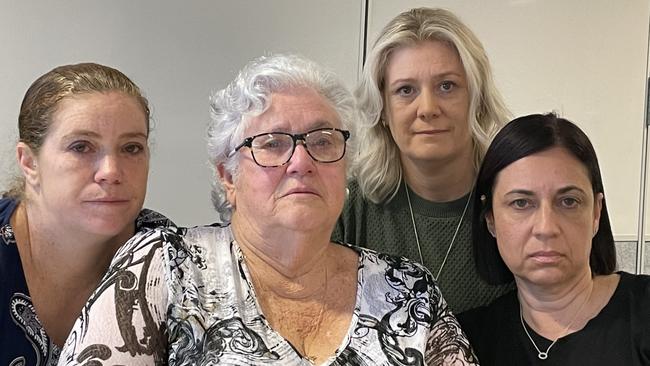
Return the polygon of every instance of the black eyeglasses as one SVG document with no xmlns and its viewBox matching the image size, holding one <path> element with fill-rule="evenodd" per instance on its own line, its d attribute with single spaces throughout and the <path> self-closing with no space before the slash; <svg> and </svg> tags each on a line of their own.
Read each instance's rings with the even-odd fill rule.
<svg viewBox="0 0 650 366">
<path fill-rule="evenodd" d="M 319 128 L 300 134 L 293 134 L 280 132 L 264 133 L 245 138 L 243 142 L 234 149 L 227 157 L 232 156 L 243 147 L 250 147 L 251 154 L 256 164 L 263 167 L 276 167 L 284 165 L 289 162 L 296 148 L 298 141 L 301 141 L 307 152 L 314 161 L 325 163 L 332 163 L 342 159 L 346 150 L 346 142 L 350 136 L 350 131 L 334 128 Z"/>
</svg>

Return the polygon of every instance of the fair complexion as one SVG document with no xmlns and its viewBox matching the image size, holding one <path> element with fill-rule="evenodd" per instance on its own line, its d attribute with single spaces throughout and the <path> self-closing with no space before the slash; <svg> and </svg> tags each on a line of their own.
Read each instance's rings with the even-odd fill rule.
<svg viewBox="0 0 650 366">
<path fill-rule="evenodd" d="M 320 163 L 313 160 L 302 145 L 298 145 L 289 162 L 281 167 L 263 168 L 255 163 L 247 147 L 238 152 L 239 166 L 235 178 L 227 173 L 222 166 L 217 167 L 229 201 L 233 208 L 232 229 L 245 257 L 262 310 L 272 327 L 285 338 L 303 355 L 318 363 L 324 360 L 335 352 L 347 331 L 355 301 L 356 287 L 357 254 L 349 249 L 330 242 L 331 233 L 343 206 L 346 177 L 345 159 L 332 163 Z M 262 114 L 251 119 L 244 136 L 251 136 L 266 132 L 303 133 L 321 127 L 341 128 L 341 123 L 336 112 L 326 100 L 312 89 L 303 88 L 287 92 L 276 92 L 271 95 L 269 109 Z"/>
<path fill-rule="evenodd" d="M 38 315 L 47 333 L 57 345 L 62 345 L 81 309 L 107 268 L 114 253 L 134 232 L 134 221 L 144 202 L 148 172 L 147 122 L 143 109 L 134 98 L 118 92 L 98 93 L 94 92 L 65 98 L 58 104 L 43 144 L 37 153 L 21 142 L 17 146 L 17 157 L 26 181 L 25 190 L 26 197 L 12 217 L 12 224 L 16 230 L 18 247 L 30 294 Z"/>
<path fill-rule="evenodd" d="M 454 200 L 466 194 L 472 186 L 474 175 L 471 135 L 468 122 L 469 96 L 468 84 L 463 66 L 456 50 L 444 42 L 436 41 L 425 41 L 412 46 L 398 48 L 390 54 L 385 74 L 385 85 L 384 89 L 385 109 L 384 113 L 392 135 L 399 149 L 406 182 L 420 196 L 431 201 L 441 202 Z"/>
<path fill-rule="evenodd" d="M 490 231 L 495 236 L 501 257 L 514 275 L 524 318 L 540 335 L 553 340 L 579 330 L 606 305 L 618 282 L 618 274 L 592 277 L 589 261 L 592 239 L 598 230 L 603 197 L 602 193 L 594 194 L 587 168 L 564 148 L 555 147 L 529 156 L 514 162 L 499 172 L 494 184 L 492 201 L 493 209 L 486 217 Z"/>
</svg>

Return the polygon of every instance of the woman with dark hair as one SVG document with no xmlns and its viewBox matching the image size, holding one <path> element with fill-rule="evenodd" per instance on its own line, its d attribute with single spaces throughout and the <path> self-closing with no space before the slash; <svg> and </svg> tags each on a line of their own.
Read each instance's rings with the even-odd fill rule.
<svg viewBox="0 0 650 366">
<path fill-rule="evenodd" d="M 553 114 L 536 114 L 515 119 L 498 133 L 487 152 L 477 179 L 473 221 L 473 243 L 478 272 L 488 283 L 501 284 L 514 280 L 518 289 L 495 300 L 491 305 L 460 314 L 459 318 L 482 365 L 649 365 L 650 356 L 650 277 L 616 271 L 616 255 L 597 158 L 589 139 L 576 125 Z"/>
</svg>

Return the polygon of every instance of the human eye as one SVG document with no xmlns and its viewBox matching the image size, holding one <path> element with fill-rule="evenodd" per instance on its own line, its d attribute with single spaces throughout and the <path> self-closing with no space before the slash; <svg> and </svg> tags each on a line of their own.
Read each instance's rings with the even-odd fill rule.
<svg viewBox="0 0 650 366">
<path fill-rule="evenodd" d="M 309 143 L 310 146 L 314 146 L 321 147 L 323 148 L 328 147 L 334 144 L 333 137 L 332 133 L 329 131 L 322 131 L 318 133 L 313 135 L 310 134 Z"/>
<path fill-rule="evenodd" d="M 562 197 L 560 200 L 560 205 L 565 208 L 572 209 L 570 208 L 575 208 L 580 205 L 580 201 L 578 198 L 574 197 Z"/>
<path fill-rule="evenodd" d="M 254 148 L 256 149 L 269 151 L 282 150 L 286 149 L 289 144 L 290 139 L 288 139 L 286 135 L 274 134 L 266 134 L 268 135 L 258 136 L 254 141 Z"/>
<path fill-rule="evenodd" d="M 68 150 L 73 152 L 75 153 L 82 154 L 86 153 L 91 152 L 92 148 L 92 145 L 87 141 L 75 141 L 68 146 Z"/>
<path fill-rule="evenodd" d="M 128 143 L 130 144 L 126 144 L 123 148 L 123 151 L 131 155 L 136 155 L 141 153 L 145 150 L 143 145 L 139 143 Z"/>
<path fill-rule="evenodd" d="M 514 199 L 508 204 L 513 208 L 519 210 L 523 210 L 528 208 L 532 206 L 532 202 L 528 199 L 522 198 L 516 198 L 518 199 Z"/>
<path fill-rule="evenodd" d="M 412 96 L 415 92 L 415 88 L 409 85 L 403 85 L 398 87 L 397 87 L 394 92 L 397 96 L 406 97 Z"/>
<path fill-rule="evenodd" d="M 442 93 L 443 92 L 447 93 L 453 91 L 456 86 L 456 83 L 452 81 L 448 80 L 447 80 L 440 82 L 439 89 Z"/>
</svg>

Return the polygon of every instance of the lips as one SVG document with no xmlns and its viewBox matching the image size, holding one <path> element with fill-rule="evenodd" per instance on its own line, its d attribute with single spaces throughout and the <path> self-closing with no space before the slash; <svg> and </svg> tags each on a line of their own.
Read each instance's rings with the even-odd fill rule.
<svg viewBox="0 0 650 366">
<path fill-rule="evenodd" d="M 562 258 L 562 255 L 558 252 L 548 250 L 550 251 L 538 251 L 533 253 L 529 255 L 530 258 L 540 263 L 554 263 L 558 261 Z"/>
<path fill-rule="evenodd" d="M 433 129 L 431 130 L 427 130 L 419 131 L 415 132 L 415 134 L 424 135 L 436 135 L 446 133 L 450 131 L 446 129 Z"/>
<path fill-rule="evenodd" d="M 103 197 L 99 198 L 91 199 L 84 201 L 88 203 L 103 204 L 122 204 L 127 203 L 131 200 L 125 198 L 115 197 Z"/>
<path fill-rule="evenodd" d="M 318 193 L 314 190 L 310 188 L 306 187 L 295 187 L 297 188 L 293 188 L 286 192 L 284 196 L 297 195 L 318 195 Z"/>
</svg>

